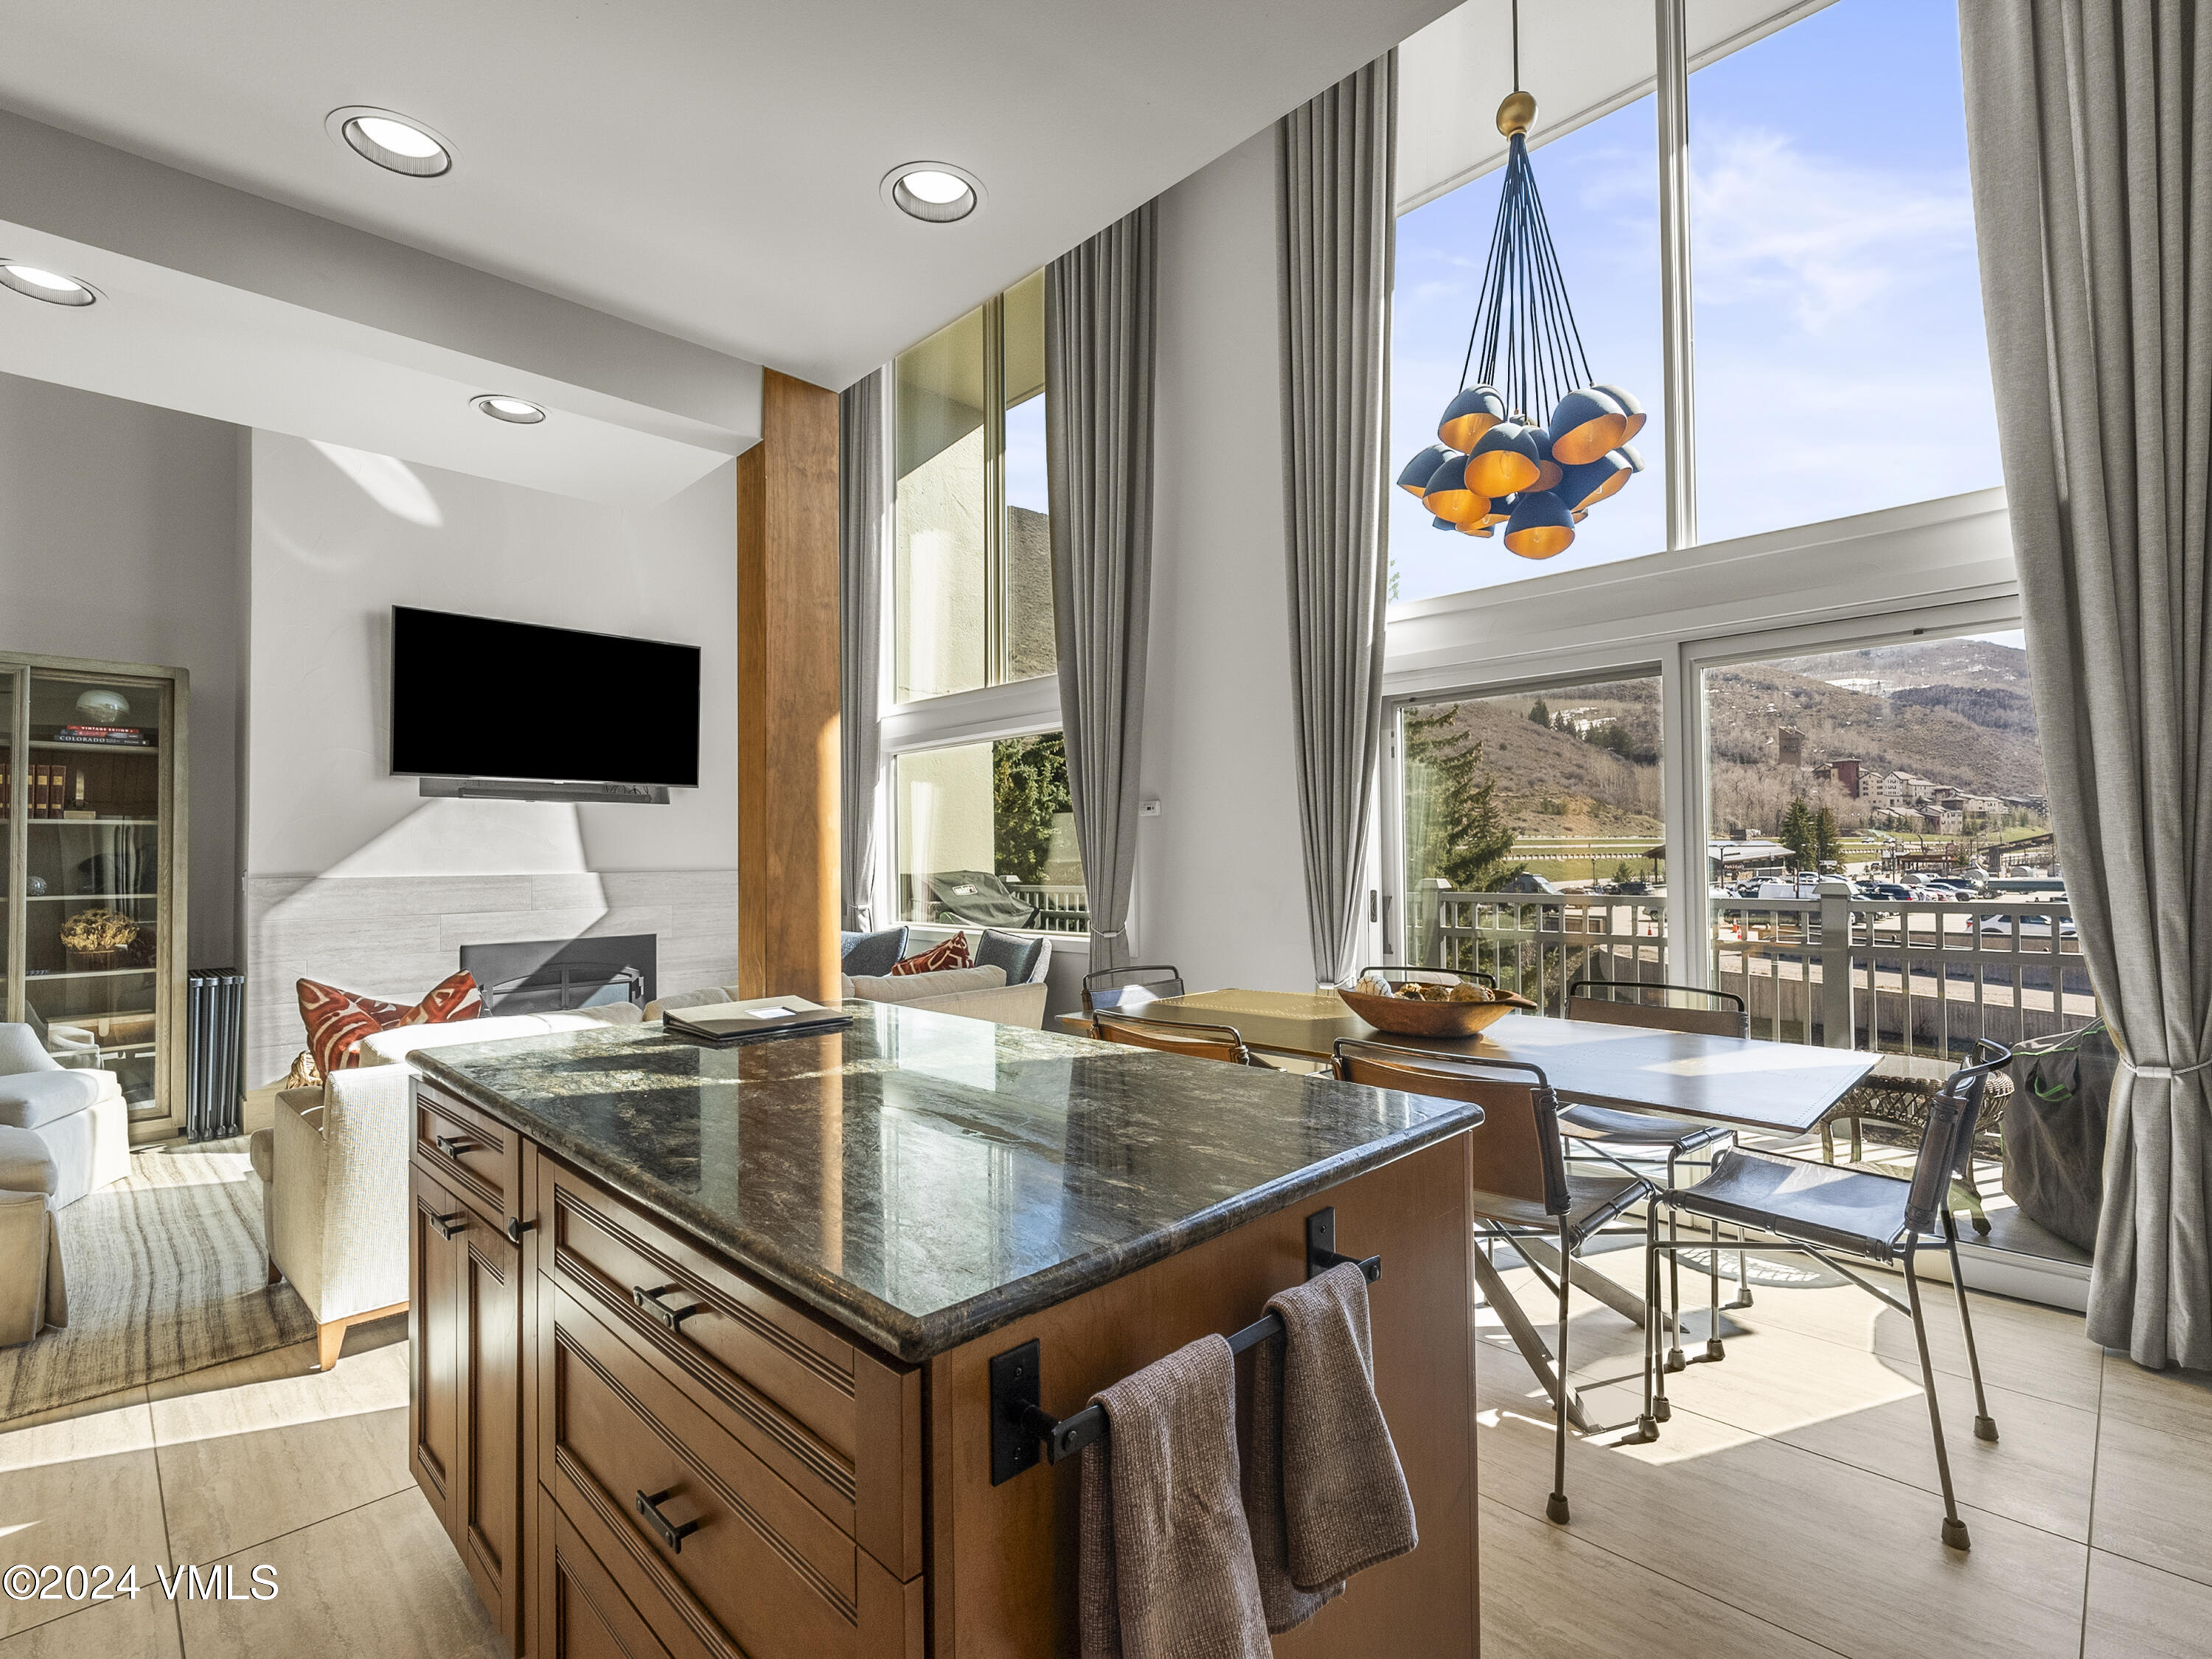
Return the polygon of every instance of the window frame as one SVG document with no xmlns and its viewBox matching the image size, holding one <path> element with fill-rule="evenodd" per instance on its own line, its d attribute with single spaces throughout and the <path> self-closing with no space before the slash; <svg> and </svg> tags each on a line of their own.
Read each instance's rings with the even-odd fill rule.
<svg viewBox="0 0 2212 1659">
<path fill-rule="evenodd" d="M 1674 891 L 1683 849 L 1704 848 L 1710 837 L 1702 673 L 1708 666 L 1890 642 L 1915 635 L 2004 631 L 2021 627 L 2021 605 L 2003 490 L 1989 489 L 1430 599 L 1396 608 L 1386 640 L 1384 735 L 1373 881 L 1388 904 L 1379 960 L 1403 961 L 1406 908 L 1401 726 L 1407 707 L 1658 672 L 1661 680 L 1662 794 L 1668 854 L 1668 978 L 1680 984 L 1709 983 L 1711 952 L 1677 949 L 1677 940 L 1703 934 L 1703 909 L 1683 915 L 1680 901 L 1705 903 L 1705 881 L 1688 895 Z M 1860 597 L 1838 598 L 1837 572 Z"/>
<path fill-rule="evenodd" d="M 1007 680 L 1012 655 L 1011 563 L 1006 480 L 1006 304 L 1008 295 L 1031 279 L 1025 277 L 944 325 L 951 328 L 973 313 L 981 313 L 983 402 L 981 429 L 985 507 L 983 514 L 983 657 L 987 678 L 984 685 L 902 702 L 887 701 L 886 713 L 917 710 L 927 705 L 1054 679 L 1052 673 L 1019 680 Z M 884 684 L 895 699 L 898 671 L 898 586 L 896 565 L 898 485 L 898 356 L 885 365 L 890 392 L 884 422 L 890 532 L 884 542 L 882 611 L 887 635 Z"/>
</svg>

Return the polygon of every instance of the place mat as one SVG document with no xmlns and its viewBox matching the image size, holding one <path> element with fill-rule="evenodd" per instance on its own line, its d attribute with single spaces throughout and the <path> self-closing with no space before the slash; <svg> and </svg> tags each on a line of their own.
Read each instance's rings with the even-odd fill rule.
<svg viewBox="0 0 2212 1659">
<path fill-rule="evenodd" d="M 1168 1006 L 1264 1018 L 1314 1022 L 1337 1022 L 1352 1016 L 1351 1009 L 1334 990 L 1302 993 L 1261 991 L 1231 988 L 1160 1000 Z"/>
</svg>

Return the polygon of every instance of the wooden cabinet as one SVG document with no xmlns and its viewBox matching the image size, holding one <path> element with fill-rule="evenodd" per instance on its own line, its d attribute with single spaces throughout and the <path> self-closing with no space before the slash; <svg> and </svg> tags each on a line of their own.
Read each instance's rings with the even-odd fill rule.
<svg viewBox="0 0 2212 1659">
<path fill-rule="evenodd" d="M 413 1474 L 464 1561 L 478 1594 L 514 1652 L 522 1653 L 522 1370 L 524 1351 L 522 1251 L 498 1224 L 426 1169 L 419 1156 L 411 1168 L 410 1462 Z"/>
<path fill-rule="evenodd" d="M 410 1468 L 517 1659 L 923 1659 L 921 1372 L 887 1364 L 641 1211 L 433 1085 L 417 1085 L 410 1168 Z"/>
<path fill-rule="evenodd" d="M 698 1243 L 672 1221 L 426 1084 L 416 1101 L 413 1159 L 411 1462 L 415 1474 L 518 1659 L 1037 1659 L 1074 1650 L 1079 1468 L 1070 1462 L 992 1483 L 991 1360 L 1030 1340 L 1040 1343 L 1043 1407 L 1064 1416 L 1104 1387 L 1200 1335 L 1239 1328 L 1306 1268 L 1306 1217 L 1333 1207 L 1341 1247 L 1387 1260 L 1371 1310 L 1376 1395 L 1396 1438 L 1420 1526 L 1421 1548 L 1367 1572 L 1319 1619 L 1274 1643 L 1279 1659 L 1474 1653 L 1478 1626 L 1468 1137 L 1437 1142 L 942 1352 L 919 1366 L 897 1364 Z"/>
</svg>

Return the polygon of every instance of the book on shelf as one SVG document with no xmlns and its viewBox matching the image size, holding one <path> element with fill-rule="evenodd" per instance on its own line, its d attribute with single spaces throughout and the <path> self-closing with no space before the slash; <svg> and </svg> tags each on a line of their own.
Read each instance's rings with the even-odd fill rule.
<svg viewBox="0 0 2212 1659">
<path fill-rule="evenodd" d="M 55 734 L 54 741 L 144 745 L 150 742 L 142 728 L 79 725 L 59 726 Z"/>
</svg>

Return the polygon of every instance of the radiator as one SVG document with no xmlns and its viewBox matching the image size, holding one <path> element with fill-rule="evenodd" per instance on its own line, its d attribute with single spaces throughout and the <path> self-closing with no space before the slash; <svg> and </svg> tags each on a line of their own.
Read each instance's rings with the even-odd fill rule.
<svg viewBox="0 0 2212 1659">
<path fill-rule="evenodd" d="M 187 990 L 187 1094 L 185 1131 L 188 1140 L 202 1141 L 239 1135 L 242 1128 L 245 975 L 234 970 L 196 969 L 189 971 Z"/>
</svg>

